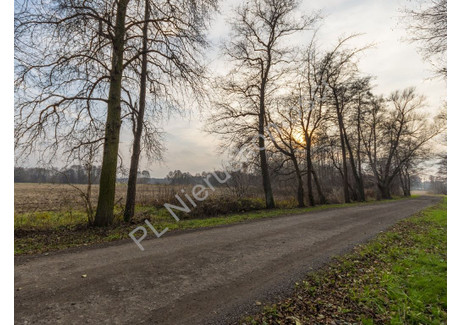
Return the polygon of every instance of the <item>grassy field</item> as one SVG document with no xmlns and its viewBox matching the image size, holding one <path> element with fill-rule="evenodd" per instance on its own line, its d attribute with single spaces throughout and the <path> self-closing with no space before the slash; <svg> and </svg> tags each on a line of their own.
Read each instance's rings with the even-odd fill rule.
<svg viewBox="0 0 460 325">
<path fill-rule="evenodd" d="M 293 297 L 274 305 L 265 306 L 262 313 L 242 320 L 240 324 L 415 324 L 446 324 L 447 320 L 447 197 L 441 203 L 397 224 L 392 230 L 383 234 L 368 244 L 356 248 L 354 252 L 337 260 L 318 272 L 312 273 L 302 282 L 297 284 Z"/>
</svg>

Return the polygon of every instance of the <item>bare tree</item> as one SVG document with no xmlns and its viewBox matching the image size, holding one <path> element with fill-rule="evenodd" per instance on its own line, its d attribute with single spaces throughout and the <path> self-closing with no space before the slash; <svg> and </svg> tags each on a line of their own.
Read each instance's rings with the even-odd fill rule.
<svg viewBox="0 0 460 325">
<path fill-rule="evenodd" d="M 110 73 L 110 83 L 107 104 L 107 117 L 105 125 L 105 132 L 104 145 L 99 192 L 96 214 L 94 224 L 97 226 L 105 226 L 110 225 L 113 221 L 113 214 L 115 195 L 116 176 L 117 170 L 118 150 L 121 125 L 121 97 L 125 47 L 125 34 L 126 30 L 125 21 L 129 0 L 118 0 L 116 6 L 116 13 L 115 23 L 111 40 L 112 44 L 112 55 Z"/>
<path fill-rule="evenodd" d="M 160 159 L 162 148 L 157 130 L 153 127 L 148 128 L 144 117 L 145 113 L 160 115 L 166 111 L 178 110 L 182 107 L 193 107 L 193 100 L 200 101 L 203 96 L 203 82 L 206 70 L 202 63 L 202 49 L 207 46 L 204 33 L 211 13 L 216 7 L 216 0 L 188 1 L 158 1 L 146 0 L 142 1 L 144 10 L 143 19 L 129 26 L 133 30 L 131 39 L 134 44 L 128 51 L 133 53 L 125 64 L 133 79 L 140 78 L 139 91 L 138 109 L 133 109 L 132 122 L 134 139 L 128 183 L 124 220 L 128 221 L 134 216 L 137 173 L 141 151 L 141 139 L 144 133 L 144 147 L 148 156 Z M 133 31 L 142 26 L 142 30 L 138 32 Z M 147 96 L 151 98 L 147 103 Z"/>
<path fill-rule="evenodd" d="M 124 215 L 124 219 L 126 222 L 130 221 L 134 214 L 135 207 L 136 187 L 138 169 L 141 150 L 141 139 L 143 130 L 144 118 L 146 103 L 147 79 L 148 49 L 148 22 L 150 18 L 150 9 L 148 1 L 145 1 L 144 7 L 144 21 L 142 31 L 142 48 L 141 65 L 140 82 L 139 105 L 136 116 L 133 113 L 133 133 L 134 137 L 128 182 L 125 208 Z"/>
<path fill-rule="evenodd" d="M 15 22 L 17 87 L 18 109 L 16 131 L 17 145 L 32 148 L 41 137 L 46 137 L 48 131 L 53 130 L 53 140 L 48 147 L 55 150 L 57 146 L 68 142 L 69 135 L 77 132 L 86 133 L 105 128 L 103 139 L 90 139 L 91 144 L 104 140 L 104 149 L 101 174 L 99 200 L 94 224 L 100 226 L 111 224 L 113 217 L 113 203 L 115 192 L 115 181 L 117 166 L 119 134 L 121 123 L 121 88 L 125 35 L 125 21 L 129 0 L 88 2 L 79 0 L 50 2 L 37 0 L 23 2 L 16 12 Z M 106 122 L 102 122 L 106 113 Z M 19 96 L 26 92 L 26 97 Z M 104 112 L 103 105 L 107 105 Z"/>
<path fill-rule="evenodd" d="M 83 171 L 83 175 L 86 179 L 86 189 L 84 190 L 78 186 L 73 184 L 71 177 L 69 177 L 68 172 L 72 170 L 63 168 L 60 170 L 53 168 L 54 171 L 65 178 L 65 183 L 74 189 L 82 199 L 85 205 L 88 226 L 92 226 L 94 223 L 94 209 L 92 201 L 92 186 L 96 178 L 95 171 L 95 165 L 97 161 L 98 151 L 100 151 L 101 143 L 89 143 L 78 147 L 78 149 L 74 150 L 72 155 L 73 157 L 72 161 L 76 161 L 80 164 L 70 168 L 77 167 L 79 171 Z M 78 181 L 83 181 L 82 177 L 78 177 Z M 93 137 L 85 135 L 90 139 Z"/>
<path fill-rule="evenodd" d="M 94 222 L 94 208 L 92 202 L 92 187 L 94 175 L 93 174 L 94 165 L 97 158 L 98 145 L 93 144 L 85 146 L 83 152 L 80 152 L 79 160 L 83 163 L 83 166 L 86 172 L 87 180 L 86 187 L 86 191 L 80 191 L 81 196 L 85 203 L 86 211 L 89 225 L 92 226 Z"/>
<path fill-rule="evenodd" d="M 286 69 L 289 54 L 293 48 L 283 41 L 289 36 L 297 32 L 307 29 L 316 20 L 316 16 L 297 19 L 294 12 L 298 7 L 298 2 L 293 0 L 253 0 L 237 8 L 235 15 L 231 22 L 232 35 L 224 51 L 235 66 L 221 85 L 221 100 L 216 103 L 218 110 L 211 118 L 212 125 L 211 130 L 222 135 L 240 147 L 248 144 L 254 137 L 258 138 L 257 142 L 264 193 L 267 209 L 275 206 L 270 178 L 265 139 L 266 113 L 276 91 L 276 84 L 282 77 Z"/>
<path fill-rule="evenodd" d="M 371 104 L 374 97 L 372 93 L 372 87 L 370 83 L 372 77 L 360 77 L 351 83 L 349 91 L 350 93 L 349 99 L 351 107 L 349 117 L 348 115 L 347 129 L 350 130 L 345 138 L 347 147 L 350 157 L 351 166 L 356 185 L 357 196 L 357 200 L 361 201 L 365 201 L 366 197 L 364 189 L 363 160 L 364 153 L 362 141 L 362 121 L 365 114 Z"/>
<path fill-rule="evenodd" d="M 418 111 L 424 106 L 424 97 L 416 94 L 415 88 L 409 88 L 402 91 L 393 92 L 387 102 L 380 100 L 376 100 L 366 118 L 366 124 L 363 129 L 363 142 L 374 177 L 375 183 L 379 191 L 379 197 L 385 199 L 391 198 L 390 188 L 395 178 L 402 173 L 408 172 L 404 168 L 408 167 L 411 162 L 430 140 L 442 131 L 432 124 L 427 123 L 426 117 Z"/>
<path fill-rule="evenodd" d="M 445 101 L 440 111 L 436 117 L 436 122 L 442 127 L 443 131 L 440 135 L 440 139 L 437 141 L 442 149 L 440 153 L 437 154 L 438 162 L 437 164 L 438 168 L 437 177 L 446 185 L 447 185 L 447 126 L 447 104 Z M 447 186 L 445 187 L 445 194 L 447 194 Z"/>
<path fill-rule="evenodd" d="M 28 0 L 18 7 L 15 19 L 17 113 L 16 118 L 16 146 L 24 152 L 30 150 L 45 138 L 45 146 L 56 153 L 58 147 L 67 146 L 72 151 L 75 144 L 70 141 L 69 134 L 98 134 L 98 138 L 90 139 L 91 143 L 104 142 L 100 188 L 97 210 L 94 225 L 99 226 L 112 224 L 120 131 L 123 117 L 132 115 L 131 96 L 135 93 L 133 87 L 137 79 L 137 62 L 142 56 L 142 27 L 145 20 L 140 11 L 142 2 L 125 0 L 114 1 L 104 0 L 90 2 L 82 0 L 61 1 Z M 209 8 L 215 7 L 215 0 L 201 1 L 165 1 L 161 3 L 150 1 L 150 7 L 154 9 L 155 15 L 147 21 L 149 25 L 149 42 L 155 42 L 155 46 L 149 47 L 149 63 L 157 68 L 146 80 L 155 81 L 155 93 L 165 92 L 177 94 L 177 89 L 156 76 L 165 71 L 170 81 L 175 79 L 186 80 L 193 89 L 196 72 L 201 72 L 201 67 L 194 69 L 200 56 L 196 50 L 205 44 L 202 29 Z M 147 135 L 145 145 L 153 138 Z"/>
<path fill-rule="evenodd" d="M 300 81 L 297 88 L 299 101 L 298 107 L 299 115 L 298 117 L 302 134 L 303 142 L 300 143 L 306 151 L 307 173 L 307 183 L 309 203 L 313 207 L 315 204 L 313 193 L 312 178 L 314 179 L 319 199 L 320 204 L 326 203 L 326 199 L 321 188 L 321 184 L 313 166 L 312 147 L 316 137 L 317 131 L 322 127 L 329 117 L 329 107 L 325 101 L 328 90 L 328 69 L 334 56 L 329 53 L 323 56 L 318 51 L 316 47 L 316 40 L 314 36 L 305 52 L 301 62 L 299 74 L 300 76 Z M 341 44 L 331 52 L 334 53 L 339 49 Z"/>
<path fill-rule="evenodd" d="M 297 183 L 297 201 L 299 207 L 305 207 L 304 196 L 304 190 L 302 177 L 304 173 L 301 166 L 300 161 L 304 158 L 303 151 L 300 128 L 298 116 L 299 112 L 294 108 L 298 103 L 298 98 L 295 96 L 290 96 L 277 103 L 276 108 L 273 113 L 267 112 L 267 118 L 269 122 L 267 126 L 267 130 L 274 146 L 277 150 L 291 161 L 294 168 L 294 172 Z M 282 161 L 278 169 L 282 169 L 285 170 L 285 176 L 287 171 L 284 165 L 285 161 Z M 311 187 L 309 189 L 309 198 L 312 197 Z M 311 198 L 309 201 L 310 205 L 315 205 Z"/>
<path fill-rule="evenodd" d="M 342 150 L 342 156 L 344 148 L 346 150 L 349 163 L 355 185 L 353 192 L 354 199 L 361 201 L 365 201 L 364 186 L 362 168 L 362 154 L 361 122 L 363 115 L 363 111 L 372 96 L 371 92 L 370 77 L 354 77 L 357 79 L 351 79 L 346 82 L 339 85 L 334 83 L 332 87 L 334 98 L 334 105 L 336 109 L 336 116 L 339 128 L 341 143 L 345 146 Z M 344 170 L 349 168 L 345 165 Z"/>
<path fill-rule="evenodd" d="M 364 200 L 364 189 L 360 186 L 362 185 L 357 168 L 353 151 L 350 144 L 345 118 L 348 110 L 352 101 L 349 91 L 353 88 L 352 86 L 358 76 L 359 72 L 356 59 L 357 54 L 370 47 L 354 48 L 348 49 L 344 47 L 344 43 L 358 35 L 352 35 L 340 40 L 334 50 L 326 55 L 327 64 L 325 69 L 327 74 L 327 83 L 331 91 L 329 98 L 330 104 L 334 107 L 336 120 L 336 125 L 339 134 L 342 157 L 342 165 L 341 172 L 343 176 L 343 188 L 344 200 L 346 203 L 350 202 L 349 179 L 348 173 L 349 167 L 346 161 L 349 161 L 353 175 L 359 188 L 359 200 Z"/>
<path fill-rule="evenodd" d="M 110 15 L 110 4 L 105 1 L 96 1 L 91 3 L 75 1 L 45 1 L 36 0 L 22 2 L 15 7 L 15 143 L 18 156 L 28 154 L 34 150 L 39 152 L 43 161 L 48 154 L 51 161 L 56 155 L 59 147 L 67 148 L 69 157 L 84 144 L 76 134 L 92 134 L 94 138 L 87 140 L 92 143 L 101 142 L 104 136 L 104 107 L 107 101 L 110 68 L 107 63 L 111 59 L 108 54 L 110 50 L 109 31 L 112 27 Z"/>
<path fill-rule="evenodd" d="M 428 61 L 434 66 L 436 75 L 447 78 L 447 62 L 446 58 L 447 46 L 447 0 L 418 0 L 418 8 L 412 9 L 407 8 L 403 10 L 404 16 L 404 20 L 407 20 L 407 30 L 410 35 L 409 40 L 418 44 L 419 48 L 424 60 Z"/>
</svg>

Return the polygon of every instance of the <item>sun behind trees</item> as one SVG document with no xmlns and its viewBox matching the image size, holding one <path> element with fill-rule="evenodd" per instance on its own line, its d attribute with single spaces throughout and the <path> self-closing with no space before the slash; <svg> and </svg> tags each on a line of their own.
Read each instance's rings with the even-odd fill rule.
<svg viewBox="0 0 460 325">
<path fill-rule="evenodd" d="M 91 226 L 107 226 L 113 224 L 116 180 L 120 167 L 119 148 L 122 125 L 132 130 L 133 140 L 123 221 L 130 222 L 135 214 L 137 177 L 141 155 L 160 161 L 164 149 L 162 134 L 158 121 L 172 112 L 180 112 L 201 104 L 203 110 L 209 117 L 207 131 L 222 138 L 230 155 L 250 145 L 257 148 L 245 163 L 244 172 L 234 173 L 233 186 L 242 190 L 249 186 L 238 184 L 238 178 L 251 180 L 251 186 L 262 188 L 266 208 L 275 208 L 274 180 L 281 180 L 295 186 L 294 197 L 299 207 L 326 203 L 339 193 L 342 202 L 365 201 L 370 195 L 386 200 L 400 186 L 404 195 L 409 196 L 413 171 L 420 161 L 432 159 L 428 143 L 444 129 L 422 113 L 425 101 L 412 87 L 384 95 L 374 94 L 374 78 L 359 69 L 358 59 L 365 55 L 368 46 L 356 47 L 349 45 L 360 36 L 354 35 L 339 39 L 334 46 L 324 46 L 314 30 L 321 17 L 316 13 L 300 13 L 298 0 L 251 0 L 233 10 L 230 21 L 231 37 L 224 41 L 222 51 L 230 68 L 226 75 L 217 77 L 217 71 L 207 71 L 204 49 L 208 46 L 206 31 L 217 6 L 217 0 L 156 1 L 152 0 L 45 1 L 31 0 L 18 7 L 15 14 L 15 55 L 16 91 L 15 142 L 17 154 L 22 157 L 38 150 L 42 159 L 52 163 L 59 156 L 72 163 L 91 152 L 91 163 L 87 163 L 89 181 L 93 164 L 101 162 L 99 192 L 94 218 L 91 202 L 87 199 Z M 89 185 L 85 195 L 90 198 L 92 191 Z"/>
<path fill-rule="evenodd" d="M 222 81 L 220 87 L 221 97 L 214 102 L 219 110 L 210 120 L 211 124 L 210 130 L 223 135 L 228 134 L 235 139 L 238 149 L 248 145 L 249 136 L 257 136 L 258 153 L 266 204 L 266 208 L 275 208 L 275 203 L 270 178 L 266 150 L 265 132 L 268 109 L 276 96 L 277 87 L 282 88 L 280 82 L 291 68 L 289 63 L 293 58 L 292 54 L 296 49 L 289 44 L 288 38 L 294 34 L 312 28 L 318 17 L 317 15 L 295 17 L 299 2 L 294 0 L 283 1 L 277 0 L 257 0 L 248 2 L 234 10 L 231 23 L 232 33 L 231 39 L 224 44 L 223 52 L 235 66 Z M 238 135 L 233 137 L 235 129 Z"/>
</svg>

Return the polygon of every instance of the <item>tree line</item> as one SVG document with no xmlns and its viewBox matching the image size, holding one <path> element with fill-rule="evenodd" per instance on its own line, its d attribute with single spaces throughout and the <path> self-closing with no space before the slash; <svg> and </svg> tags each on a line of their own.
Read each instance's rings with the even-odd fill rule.
<svg viewBox="0 0 460 325">
<path fill-rule="evenodd" d="M 304 206 L 305 194 L 310 206 L 328 201 L 323 189 L 326 184 L 318 174 L 318 169 L 333 166 L 341 180 L 343 202 L 366 201 L 365 185 L 373 184 L 378 199 L 391 199 L 392 188 L 398 181 L 405 196 L 410 196 L 410 179 L 419 162 L 430 158 L 428 145 L 444 128 L 445 121 L 441 113 L 432 119 L 424 112 L 425 98 L 413 88 L 397 90 L 387 95 L 375 94 L 372 77 L 360 71 L 358 64 L 359 58 L 370 46 L 356 47 L 348 45 L 359 35 L 353 35 L 340 39 L 329 49 L 321 49 L 315 33 L 308 45 L 294 48 L 288 40 L 293 34 L 310 29 L 319 18 L 317 15 L 297 17 L 297 2 L 260 1 L 257 6 L 249 2 L 238 9 L 232 22 L 232 39 L 224 48 L 224 52 L 233 64 L 233 69 L 224 77 L 216 81 L 217 91 L 213 114 L 210 120 L 209 132 L 218 134 L 237 152 L 246 146 L 257 146 L 258 150 L 250 160 L 261 172 L 267 208 L 275 207 L 270 176 L 278 171 L 285 173 L 290 171 L 297 184 L 297 198 L 299 206 Z"/>
<path fill-rule="evenodd" d="M 92 173 L 88 175 L 88 169 L 80 165 L 73 165 L 68 168 L 57 170 L 58 169 L 40 168 L 34 168 L 14 167 L 14 183 L 45 183 L 68 184 L 88 184 L 88 176 L 91 177 L 89 181 L 93 184 L 99 183 L 100 171 L 100 166 L 92 166 Z"/>
</svg>

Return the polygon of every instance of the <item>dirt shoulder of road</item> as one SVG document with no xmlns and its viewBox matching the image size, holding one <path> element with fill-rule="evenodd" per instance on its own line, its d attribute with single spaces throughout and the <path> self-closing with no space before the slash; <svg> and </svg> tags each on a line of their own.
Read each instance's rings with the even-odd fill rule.
<svg viewBox="0 0 460 325">
<path fill-rule="evenodd" d="M 263 312 L 241 320 L 238 324 L 356 324 L 445 324 L 447 320 L 447 197 L 440 203 L 396 224 L 391 230 L 380 235 L 369 243 L 355 248 L 354 252 L 339 258 L 316 272 L 309 274 L 303 281 L 296 283 L 296 288 L 292 296 L 276 304 L 264 306 Z"/>
</svg>

